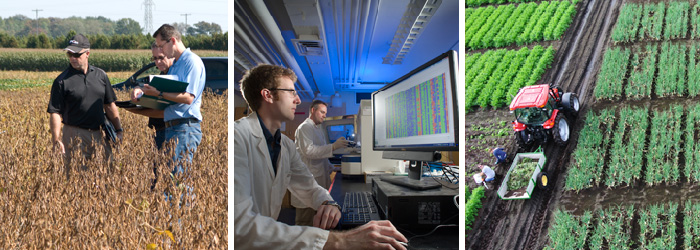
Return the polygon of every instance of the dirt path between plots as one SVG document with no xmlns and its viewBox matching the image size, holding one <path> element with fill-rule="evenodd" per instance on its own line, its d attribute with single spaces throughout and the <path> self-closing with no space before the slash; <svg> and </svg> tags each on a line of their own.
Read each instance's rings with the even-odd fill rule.
<svg viewBox="0 0 700 250">
<path fill-rule="evenodd" d="M 561 196 L 564 180 L 560 176 L 568 166 L 569 156 L 575 147 L 576 140 L 583 123 L 577 120 L 573 122 L 571 140 L 565 148 L 549 145 L 544 150 L 549 162 L 545 169 L 550 176 L 550 190 L 535 190 L 530 200 L 505 201 L 500 199 L 495 192 L 506 171 L 507 166 L 499 166 L 496 170 L 498 177 L 487 192 L 477 219 L 466 233 L 466 249 L 540 249 L 546 245 L 548 240 L 547 233 L 553 210 L 557 205 Z M 622 0 L 585 0 L 580 3 L 573 23 L 562 39 L 561 47 L 557 51 L 552 68 L 547 71 L 539 83 L 551 83 L 559 85 L 565 92 L 577 92 L 582 105 L 580 113 L 584 114 L 588 109 L 587 103 L 593 101 L 593 89 L 603 56 L 603 50 L 607 47 L 609 34 L 616 20 Z M 478 121 L 479 115 L 467 114 L 467 124 L 473 118 Z M 498 110 L 496 116 L 502 116 L 504 111 Z M 512 140 L 506 147 L 514 148 Z"/>
</svg>

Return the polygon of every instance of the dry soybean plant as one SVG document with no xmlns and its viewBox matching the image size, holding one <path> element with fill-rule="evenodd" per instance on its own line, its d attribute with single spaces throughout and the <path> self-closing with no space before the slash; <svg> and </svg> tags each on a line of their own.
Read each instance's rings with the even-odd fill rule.
<svg viewBox="0 0 700 250">
<path fill-rule="evenodd" d="M 53 150 L 49 126 L 49 115 L 46 111 L 49 95 L 49 87 L 8 91 L 0 91 L 0 229 L 0 249 L 227 249 L 227 96 L 208 93 L 203 96 L 202 141 L 186 174 L 170 177 L 169 154 L 156 150 L 152 137 L 155 133 L 146 126 L 147 118 L 119 109 L 125 133 L 123 140 L 114 148 L 111 167 L 98 152 L 92 160 L 78 159 L 72 161 L 73 165 L 66 170 L 61 155 Z M 159 176 L 155 189 L 151 190 L 155 166 Z M 128 92 L 117 92 L 118 100 L 128 100 Z"/>
</svg>

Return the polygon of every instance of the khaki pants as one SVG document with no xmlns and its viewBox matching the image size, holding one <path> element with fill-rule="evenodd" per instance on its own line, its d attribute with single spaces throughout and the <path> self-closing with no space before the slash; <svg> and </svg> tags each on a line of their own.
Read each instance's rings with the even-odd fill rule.
<svg viewBox="0 0 700 250">
<path fill-rule="evenodd" d="M 295 225 L 302 226 L 313 226 L 313 219 L 317 211 L 311 208 L 296 208 L 296 210 Z"/>
<path fill-rule="evenodd" d="M 63 135 L 62 139 L 65 149 L 65 166 L 69 166 L 74 152 L 81 152 L 83 157 L 87 159 L 92 159 L 96 151 L 95 146 L 102 145 L 104 149 L 104 159 L 107 160 L 111 157 L 111 146 L 108 144 L 103 142 L 103 133 L 101 129 L 94 130 L 90 130 L 68 125 L 63 125 Z M 80 139 L 80 143 L 74 142 L 78 137 Z"/>
</svg>

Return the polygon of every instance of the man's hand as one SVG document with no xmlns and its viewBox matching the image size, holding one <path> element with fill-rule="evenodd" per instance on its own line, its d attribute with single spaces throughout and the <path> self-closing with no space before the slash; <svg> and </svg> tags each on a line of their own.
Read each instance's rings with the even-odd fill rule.
<svg viewBox="0 0 700 250">
<path fill-rule="evenodd" d="M 54 141 L 54 148 L 60 152 L 61 154 L 65 154 L 65 148 L 63 143 L 61 142 L 63 141 L 57 140 L 59 141 Z"/>
<path fill-rule="evenodd" d="M 348 142 L 344 137 L 340 137 L 331 145 L 333 145 L 332 148 L 334 150 L 341 148 L 346 148 L 348 146 Z"/>
<path fill-rule="evenodd" d="M 154 97 L 159 95 L 161 92 L 154 87 L 153 87 L 148 84 L 144 84 L 143 91 L 145 95 L 154 96 Z"/>
<path fill-rule="evenodd" d="M 118 131 L 117 134 L 117 138 L 118 138 L 117 142 L 120 142 L 123 138 L 123 131 Z"/>
<path fill-rule="evenodd" d="M 144 93 L 142 89 L 140 88 L 136 88 L 132 89 L 130 94 L 132 102 L 133 101 L 138 101 L 138 100 Z"/>
<path fill-rule="evenodd" d="M 313 219 L 313 226 L 328 230 L 336 227 L 341 217 L 341 212 L 336 206 L 332 205 L 321 205 L 318 210 Z"/>
<path fill-rule="evenodd" d="M 330 232 L 328 239 L 323 249 L 325 250 L 334 249 L 385 249 L 389 250 L 394 249 L 406 250 L 406 248 L 398 242 L 407 242 L 408 240 L 388 221 L 370 221 L 369 223 L 345 232 Z"/>
</svg>

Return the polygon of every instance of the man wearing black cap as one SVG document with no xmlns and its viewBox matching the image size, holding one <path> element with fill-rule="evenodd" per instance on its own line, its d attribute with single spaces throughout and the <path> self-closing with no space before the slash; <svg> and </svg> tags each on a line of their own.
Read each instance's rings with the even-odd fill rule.
<svg viewBox="0 0 700 250">
<path fill-rule="evenodd" d="M 96 150 L 92 145 L 104 144 L 105 160 L 111 156 L 111 148 L 107 143 L 103 143 L 103 137 L 101 126 L 105 120 L 105 113 L 116 129 L 118 138 L 122 138 L 123 132 L 117 108 L 115 104 L 116 97 L 106 73 L 101 69 L 88 64 L 90 43 L 85 36 L 78 34 L 71 38 L 68 45 L 65 49 L 71 65 L 55 79 L 53 83 L 47 111 L 50 115 L 50 127 L 53 143 L 56 149 L 66 156 L 66 166 L 70 163 L 72 151 L 80 150 L 85 158 L 90 158 Z M 75 138 L 80 138 L 82 143 L 74 145 Z"/>
</svg>

